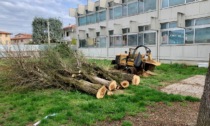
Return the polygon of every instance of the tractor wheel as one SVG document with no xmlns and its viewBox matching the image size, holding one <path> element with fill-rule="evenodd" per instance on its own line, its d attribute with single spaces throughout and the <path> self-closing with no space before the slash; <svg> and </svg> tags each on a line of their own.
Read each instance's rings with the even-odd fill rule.
<svg viewBox="0 0 210 126">
<path fill-rule="evenodd" d="M 134 67 L 129 67 L 127 70 L 128 73 L 132 74 L 136 74 L 137 72 L 136 68 Z"/>
</svg>

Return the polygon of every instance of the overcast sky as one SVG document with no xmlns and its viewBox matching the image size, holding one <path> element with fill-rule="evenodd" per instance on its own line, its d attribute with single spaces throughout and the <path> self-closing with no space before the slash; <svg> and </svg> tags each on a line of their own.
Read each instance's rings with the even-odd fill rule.
<svg viewBox="0 0 210 126">
<path fill-rule="evenodd" d="M 14 35 L 18 33 L 32 33 L 32 25 L 31 25 L 34 18 L 35 17 L 42 17 L 46 18 L 51 17 L 60 19 L 63 23 L 64 26 L 67 26 L 69 24 L 75 24 L 75 18 L 69 17 L 69 8 L 76 8 L 78 4 L 82 4 L 85 5 L 87 4 L 87 0 L 0 0 L 0 31 L 6 31 L 11 33 Z M 92 0 L 95 1 L 97 0 Z"/>
</svg>

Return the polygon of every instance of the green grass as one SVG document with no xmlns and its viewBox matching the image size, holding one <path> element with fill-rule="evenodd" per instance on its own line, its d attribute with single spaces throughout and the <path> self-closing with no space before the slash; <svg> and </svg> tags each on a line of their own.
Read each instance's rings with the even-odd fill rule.
<svg viewBox="0 0 210 126">
<path fill-rule="evenodd" d="M 119 120 L 123 119 L 126 115 L 135 116 L 137 113 L 146 111 L 146 106 L 153 105 L 157 102 L 163 102 L 167 104 L 171 105 L 172 102 L 183 102 L 183 104 L 187 101 L 194 102 L 200 100 L 192 97 L 186 97 L 178 95 L 170 95 L 157 91 L 156 88 L 160 87 L 167 83 L 175 82 L 188 77 L 195 75 L 200 74 L 204 75 L 208 70 L 203 68 L 198 68 L 194 66 L 176 65 L 178 64 L 170 65 L 164 64 L 156 69 L 157 76 L 146 78 L 141 78 L 141 86 L 131 86 L 125 90 L 127 93 L 123 95 L 106 96 L 104 99 L 98 100 L 93 96 L 79 92 L 80 91 L 67 92 L 60 90 L 54 89 L 31 91 L 19 92 L 15 92 L 8 89 L 6 91 L 3 85 L 6 85 L 6 79 L 1 78 L 4 77 L 0 71 L 0 125 L 5 126 L 9 125 L 12 126 L 21 126 L 25 125 L 32 124 L 42 119 L 40 126 L 74 125 L 94 125 L 97 121 L 101 121 L 105 120 L 110 121 L 115 120 Z M 91 60 L 91 62 L 95 62 L 109 67 L 110 61 L 106 60 Z M 125 121 L 121 124 L 124 126 L 130 126 L 133 124 L 129 121 Z M 43 119 L 44 117 L 54 113 L 57 115 L 47 119 Z M 133 95 L 126 95 L 131 94 Z"/>
</svg>

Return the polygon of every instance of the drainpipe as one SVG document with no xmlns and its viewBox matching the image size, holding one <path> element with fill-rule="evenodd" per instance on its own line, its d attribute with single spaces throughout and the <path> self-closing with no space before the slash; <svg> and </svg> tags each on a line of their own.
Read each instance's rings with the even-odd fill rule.
<svg viewBox="0 0 210 126">
<path fill-rule="evenodd" d="M 109 28 L 108 30 L 109 20 L 108 22 L 109 18 L 109 9 L 108 2 L 106 2 L 106 51 L 107 55 L 106 53 L 106 59 L 110 58 L 109 57 Z"/>
<path fill-rule="evenodd" d="M 157 33 L 157 60 L 159 63 L 160 59 L 160 49 L 161 35 L 161 29 L 159 26 Z M 160 10 L 161 4 L 161 0 L 157 0 L 158 4 L 157 2 L 157 18 L 159 23 L 158 24 L 160 27 Z"/>
</svg>

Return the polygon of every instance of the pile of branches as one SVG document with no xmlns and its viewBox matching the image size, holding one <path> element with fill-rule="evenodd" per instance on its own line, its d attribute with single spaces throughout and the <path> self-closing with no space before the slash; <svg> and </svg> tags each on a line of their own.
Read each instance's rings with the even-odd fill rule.
<svg viewBox="0 0 210 126">
<path fill-rule="evenodd" d="M 94 95 L 98 98 L 103 98 L 108 91 L 113 91 L 119 89 L 123 89 L 128 87 L 130 83 L 137 86 L 140 82 L 140 77 L 136 75 L 129 74 L 123 73 L 116 71 L 110 71 L 96 65 L 96 64 L 88 62 L 81 53 L 74 51 L 70 49 L 65 45 L 61 45 L 53 48 L 49 48 L 44 51 L 38 56 L 33 56 L 30 58 L 26 58 L 20 53 L 16 54 L 10 53 L 12 52 L 7 53 L 10 61 L 11 72 L 10 76 L 13 81 L 13 86 L 18 87 L 23 87 L 31 89 L 37 89 L 56 88 L 64 90 L 78 90 Z"/>
</svg>

